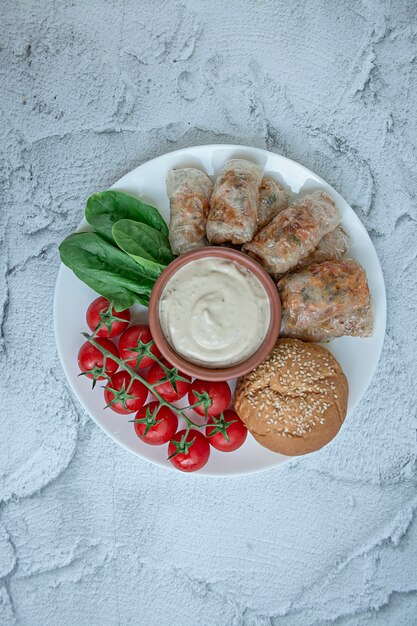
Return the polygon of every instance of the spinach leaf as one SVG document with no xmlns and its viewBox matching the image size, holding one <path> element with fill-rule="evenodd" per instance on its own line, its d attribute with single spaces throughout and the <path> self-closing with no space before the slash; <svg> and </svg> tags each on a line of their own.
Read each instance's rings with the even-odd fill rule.
<svg viewBox="0 0 417 626">
<path fill-rule="evenodd" d="M 112 230 L 114 240 L 120 248 L 133 257 L 139 257 L 162 265 L 166 265 L 172 261 L 174 257 L 171 251 L 168 238 L 157 230 L 145 224 L 126 219 L 123 219 L 115 223 Z"/>
<path fill-rule="evenodd" d="M 156 281 L 162 272 L 166 267 L 166 266 L 132 254 L 127 253 L 138 265 L 146 276 L 155 281 Z"/>
<path fill-rule="evenodd" d="M 108 242 L 99 235 L 92 232 L 74 233 L 66 238 L 59 247 L 61 261 L 66 265 L 84 282 L 94 290 L 112 302 L 117 312 L 137 302 L 147 306 L 155 280 L 144 271 L 131 257 Z"/>
<path fill-rule="evenodd" d="M 128 194 L 119 191 L 109 190 L 94 194 L 88 199 L 85 211 L 86 221 L 97 230 L 96 231 L 111 241 L 113 240 L 112 232 L 112 228 L 115 223 L 122 219 L 127 219 L 146 224 L 152 227 L 166 236 L 168 236 L 168 229 L 167 225 L 157 209 Z"/>
</svg>

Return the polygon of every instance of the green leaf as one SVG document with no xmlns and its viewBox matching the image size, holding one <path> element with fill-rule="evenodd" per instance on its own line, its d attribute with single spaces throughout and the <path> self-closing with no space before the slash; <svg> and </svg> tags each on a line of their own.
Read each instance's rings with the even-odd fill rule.
<svg viewBox="0 0 417 626">
<path fill-rule="evenodd" d="M 148 225 L 136 222 L 132 220 L 123 219 L 115 223 L 112 230 L 113 237 L 118 246 L 138 262 L 143 264 L 145 260 L 157 265 L 164 267 L 171 262 L 174 258 L 171 251 L 169 241 L 167 237 L 158 231 Z"/>
<path fill-rule="evenodd" d="M 116 234 L 117 240 L 116 242 L 119 247 L 131 257 L 138 265 L 144 274 L 155 281 L 166 267 L 166 265 L 158 263 L 153 260 L 139 256 L 130 252 L 127 248 L 129 248 L 128 242 L 122 237 L 118 237 Z M 135 250 L 137 252 L 142 252 L 140 249 L 140 246 L 134 246 L 133 243 L 130 247 L 131 250 Z M 143 252 L 145 254 L 147 253 L 144 250 Z"/>
<path fill-rule="evenodd" d="M 142 270 L 144 274 L 152 278 L 155 282 L 162 272 L 167 266 L 159 264 L 133 255 L 129 255 L 139 266 Z"/>
<path fill-rule="evenodd" d="M 168 236 L 168 229 L 167 225 L 157 209 L 128 194 L 119 191 L 109 190 L 94 194 L 88 199 L 85 211 L 85 215 L 88 223 L 92 225 L 99 233 L 111 241 L 113 240 L 112 229 L 113 225 L 118 221 L 123 219 L 127 219 L 146 224 L 155 229 L 166 236 Z"/>
<path fill-rule="evenodd" d="M 84 282 L 94 290 L 112 302 L 117 312 L 131 306 L 136 302 L 148 306 L 149 298 L 155 281 L 128 255 L 111 244 L 96 233 L 88 232 L 72 234 L 63 241 L 59 248 L 61 260 L 67 266 Z"/>
</svg>

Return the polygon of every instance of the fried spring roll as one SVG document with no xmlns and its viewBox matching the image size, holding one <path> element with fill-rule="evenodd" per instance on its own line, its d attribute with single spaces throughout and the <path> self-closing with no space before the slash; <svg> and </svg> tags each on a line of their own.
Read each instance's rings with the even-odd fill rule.
<svg viewBox="0 0 417 626">
<path fill-rule="evenodd" d="M 317 341 L 330 339 L 344 335 L 367 336 L 372 333 L 373 319 L 373 310 L 365 270 L 357 261 L 348 259 L 328 261 L 313 265 L 284 277 L 278 283 L 282 307 L 282 316 L 281 335 Z"/>
<path fill-rule="evenodd" d="M 306 196 L 283 210 L 267 225 L 256 234 L 253 240 L 243 246 L 243 251 L 249 254 L 258 260 L 268 272 L 274 275 L 280 275 L 297 266 L 301 259 L 305 257 L 314 250 L 324 235 L 336 228 L 341 218 L 340 213 L 334 202 L 328 194 L 320 191 L 316 191 Z"/>
<path fill-rule="evenodd" d="M 257 231 L 258 231 L 270 222 L 279 212 L 288 207 L 288 194 L 284 187 L 268 176 L 263 176 L 259 190 L 259 195 L 257 215 Z"/>
<path fill-rule="evenodd" d="M 344 336 L 352 336 L 365 338 L 372 335 L 374 322 L 374 306 L 372 300 L 370 304 L 351 313 L 338 316 L 331 318 L 320 324 L 314 325 L 307 328 L 300 328 L 292 325 L 289 320 L 286 312 L 283 313 L 281 329 L 281 336 L 295 338 L 306 341 L 321 342 L 329 341 Z"/>
<path fill-rule="evenodd" d="M 167 178 L 167 191 L 170 202 L 170 212 L 169 239 L 172 251 L 176 255 L 180 255 L 191 250 L 208 245 L 205 236 L 206 226 L 209 209 L 209 202 L 213 187 L 212 182 L 203 171 L 193 168 L 184 168 L 170 171 Z"/>
<path fill-rule="evenodd" d="M 350 238 L 348 234 L 342 226 L 338 226 L 338 227 L 326 234 L 319 242 L 316 248 L 307 256 L 301 259 L 297 267 L 297 269 L 305 267 L 314 263 L 320 263 L 328 260 L 341 259 L 345 255 L 349 248 Z"/>
<path fill-rule="evenodd" d="M 241 159 L 233 159 L 228 161 L 220 172 L 215 183 L 211 200 L 207 226 L 207 238 L 211 243 L 218 244 L 229 242 L 235 244 L 242 244 L 251 240 L 256 230 L 257 222 L 258 195 L 262 177 L 262 170 L 252 162 Z"/>
</svg>

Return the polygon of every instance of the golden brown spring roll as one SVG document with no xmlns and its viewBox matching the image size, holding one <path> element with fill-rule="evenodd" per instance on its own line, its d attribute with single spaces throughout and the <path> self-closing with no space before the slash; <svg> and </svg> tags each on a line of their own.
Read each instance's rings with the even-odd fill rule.
<svg viewBox="0 0 417 626">
<path fill-rule="evenodd" d="M 215 183 L 211 199 L 210 208 L 207 224 L 207 238 L 211 243 L 218 244 L 229 242 L 235 244 L 242 244 L 251 240 L 256 230 L 257 222 L 258 193 L 262 177 L 262 170 L 252 162 L 241 159 L 233 159 L 228 161 L 220 172 Z"/>
<path fill-rule="evenodd" d="M 284 187 L 268 176 L 263 176 L 259 190 L 259 195 L 257 217 L 257 231 L 258 231 L 270 222 L 279 212 L 288 207 L 288 194 Z"/>
<path fill-rule="evenodd" d="M 296 202 L 280 212 L 271 222 L 258 232 L 252 240 L 244 245 L 242 250 L 257 259 L 270 274 L 280 275 L 297 266 L 301 259 L 305 257 L 316 248 L 319 242 L 325 234 L 335 229 L 341 218 L 340 213 L 331 197 L 326 193 L 319 191 L 315 191 Z"/>
<path fill-rule="evenodd" d="M 203 171 L 193 168 L 184 168 L 170 171 L 167 178 L 167 191 L 170 202 L 170 212 L 169 239 L 172 251 L 176 255 L 180 255 L 191 250 L 208 245 L 205 236 L 206 226 L 209 209 L 209 202 L 213 187 L 212 182 Z"/>
<path fill-rule="evenodd" d="M 356 260 L 335 260 L 311 265 L 306 268 L 283 277 L 278 283 L 282 307 L 281 335 L 310 340 L 327 340 L 347 334 L 359 336 L 368 336 L 372 331 L 372 321 L 373 317 L 370 294 L 365 271 Z"/>
<path fill-rule="evenodd" d="M 283 313 L 281 328 L 281 336 L 286 337 L 295 338 L 306 341 L 321 342 L 326 342 L 344 336 L 352 336 L 365 338 L 372 335 L 374 323 L 374 308 L 372 300 L 370 304 L 351 313 L 336 316 L 327 320 L 321 324 L 317 324 L 306 328 L 302 328 L 291 325 L 288 320 L 286 312 Z"/>
<path fill-rule="evenodd" d="M 310 265 L 313 263 L 320 263 L 327 260 L 340 259 L 345 255 L 349 248 L 350 238 L 345 229 L 340 225 L 322 237 L 316 248 L 307 256 L 301 259 L 297 266 L 297 269 Z"/>
</svg>

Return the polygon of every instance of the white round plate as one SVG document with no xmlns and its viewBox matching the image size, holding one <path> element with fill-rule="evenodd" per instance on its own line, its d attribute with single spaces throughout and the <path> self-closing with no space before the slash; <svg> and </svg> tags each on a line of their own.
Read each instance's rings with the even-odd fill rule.
<svg viewBox="0 0 417 626">
<path fill-rule="evenodd" d="M 116 182 L 112 188 L 127 192 L 158 208 L 165 219 L 169 220 L 169 205 L 165 182 L 168 171 L 175 167 L 196 167 L 204 170 L 210 176 L 215 176 L 224 163 L 231 158 L 247 158 L 259 164 L 266 172 L 289 187 L 294 194 L 304 194 L 319 188 L 329 193 L 335 200 L 343 215 L 342 223 L 351 235 L 352 241 L 349 256 L 358 260 L 366 270 L 371 292 L 375 302 L 376 317 L 373 337 L 365 339 L 346 337 L 332 341 L 326 345 L 340 363 L 348 379 L 349 385 L 348 413 L 353 410 L 365 392 L 375 372 L 380 356 L 384 340 L 386 317 L 386 299 L 384 281 L 379 261 L 373 245 L 363 225 L 353 210 L 341 196 L 322 179 L 301 165 L 285 157 L 260 149 L 235 145 L 206 145 L 180 150 L 163 155 L 139 166 Z M 71 386 L 80 403 L 98 425 L 117 442 L 133 453 L 151 462 L 172 469 L 172 465 L 166 460 L 166 446 L 155 447 L 144 444 L 135 434 L 133 424 L 129 422 L 132 416 L 121 416 L 109 409 L 104 410 L 103 392 L 99 383 L 92 392 L 90 379 L 78 376 L 77 353 L 84 340 L 80 333 L 87 330 L 85 319 L 86 309 L 97 294 L 84 284 L 67 267 L 60 265 L 55 292 L 54 319 L 57 347 L 64 371 Z M 237 475 L 265 470 L 287 461 L 292 458 L 273 453 L 259 445 L 249 434 L 246 443 L 234 453 L 222 453 L 213 449 L 208 463 L 198 475 Z M 147 318 L 147 309 L 139 305 L 132 308 L 132 320 L 144 322 Z M 82 221 L 80 228 L 86 229 L 86 222 Z"/>
</svg>

